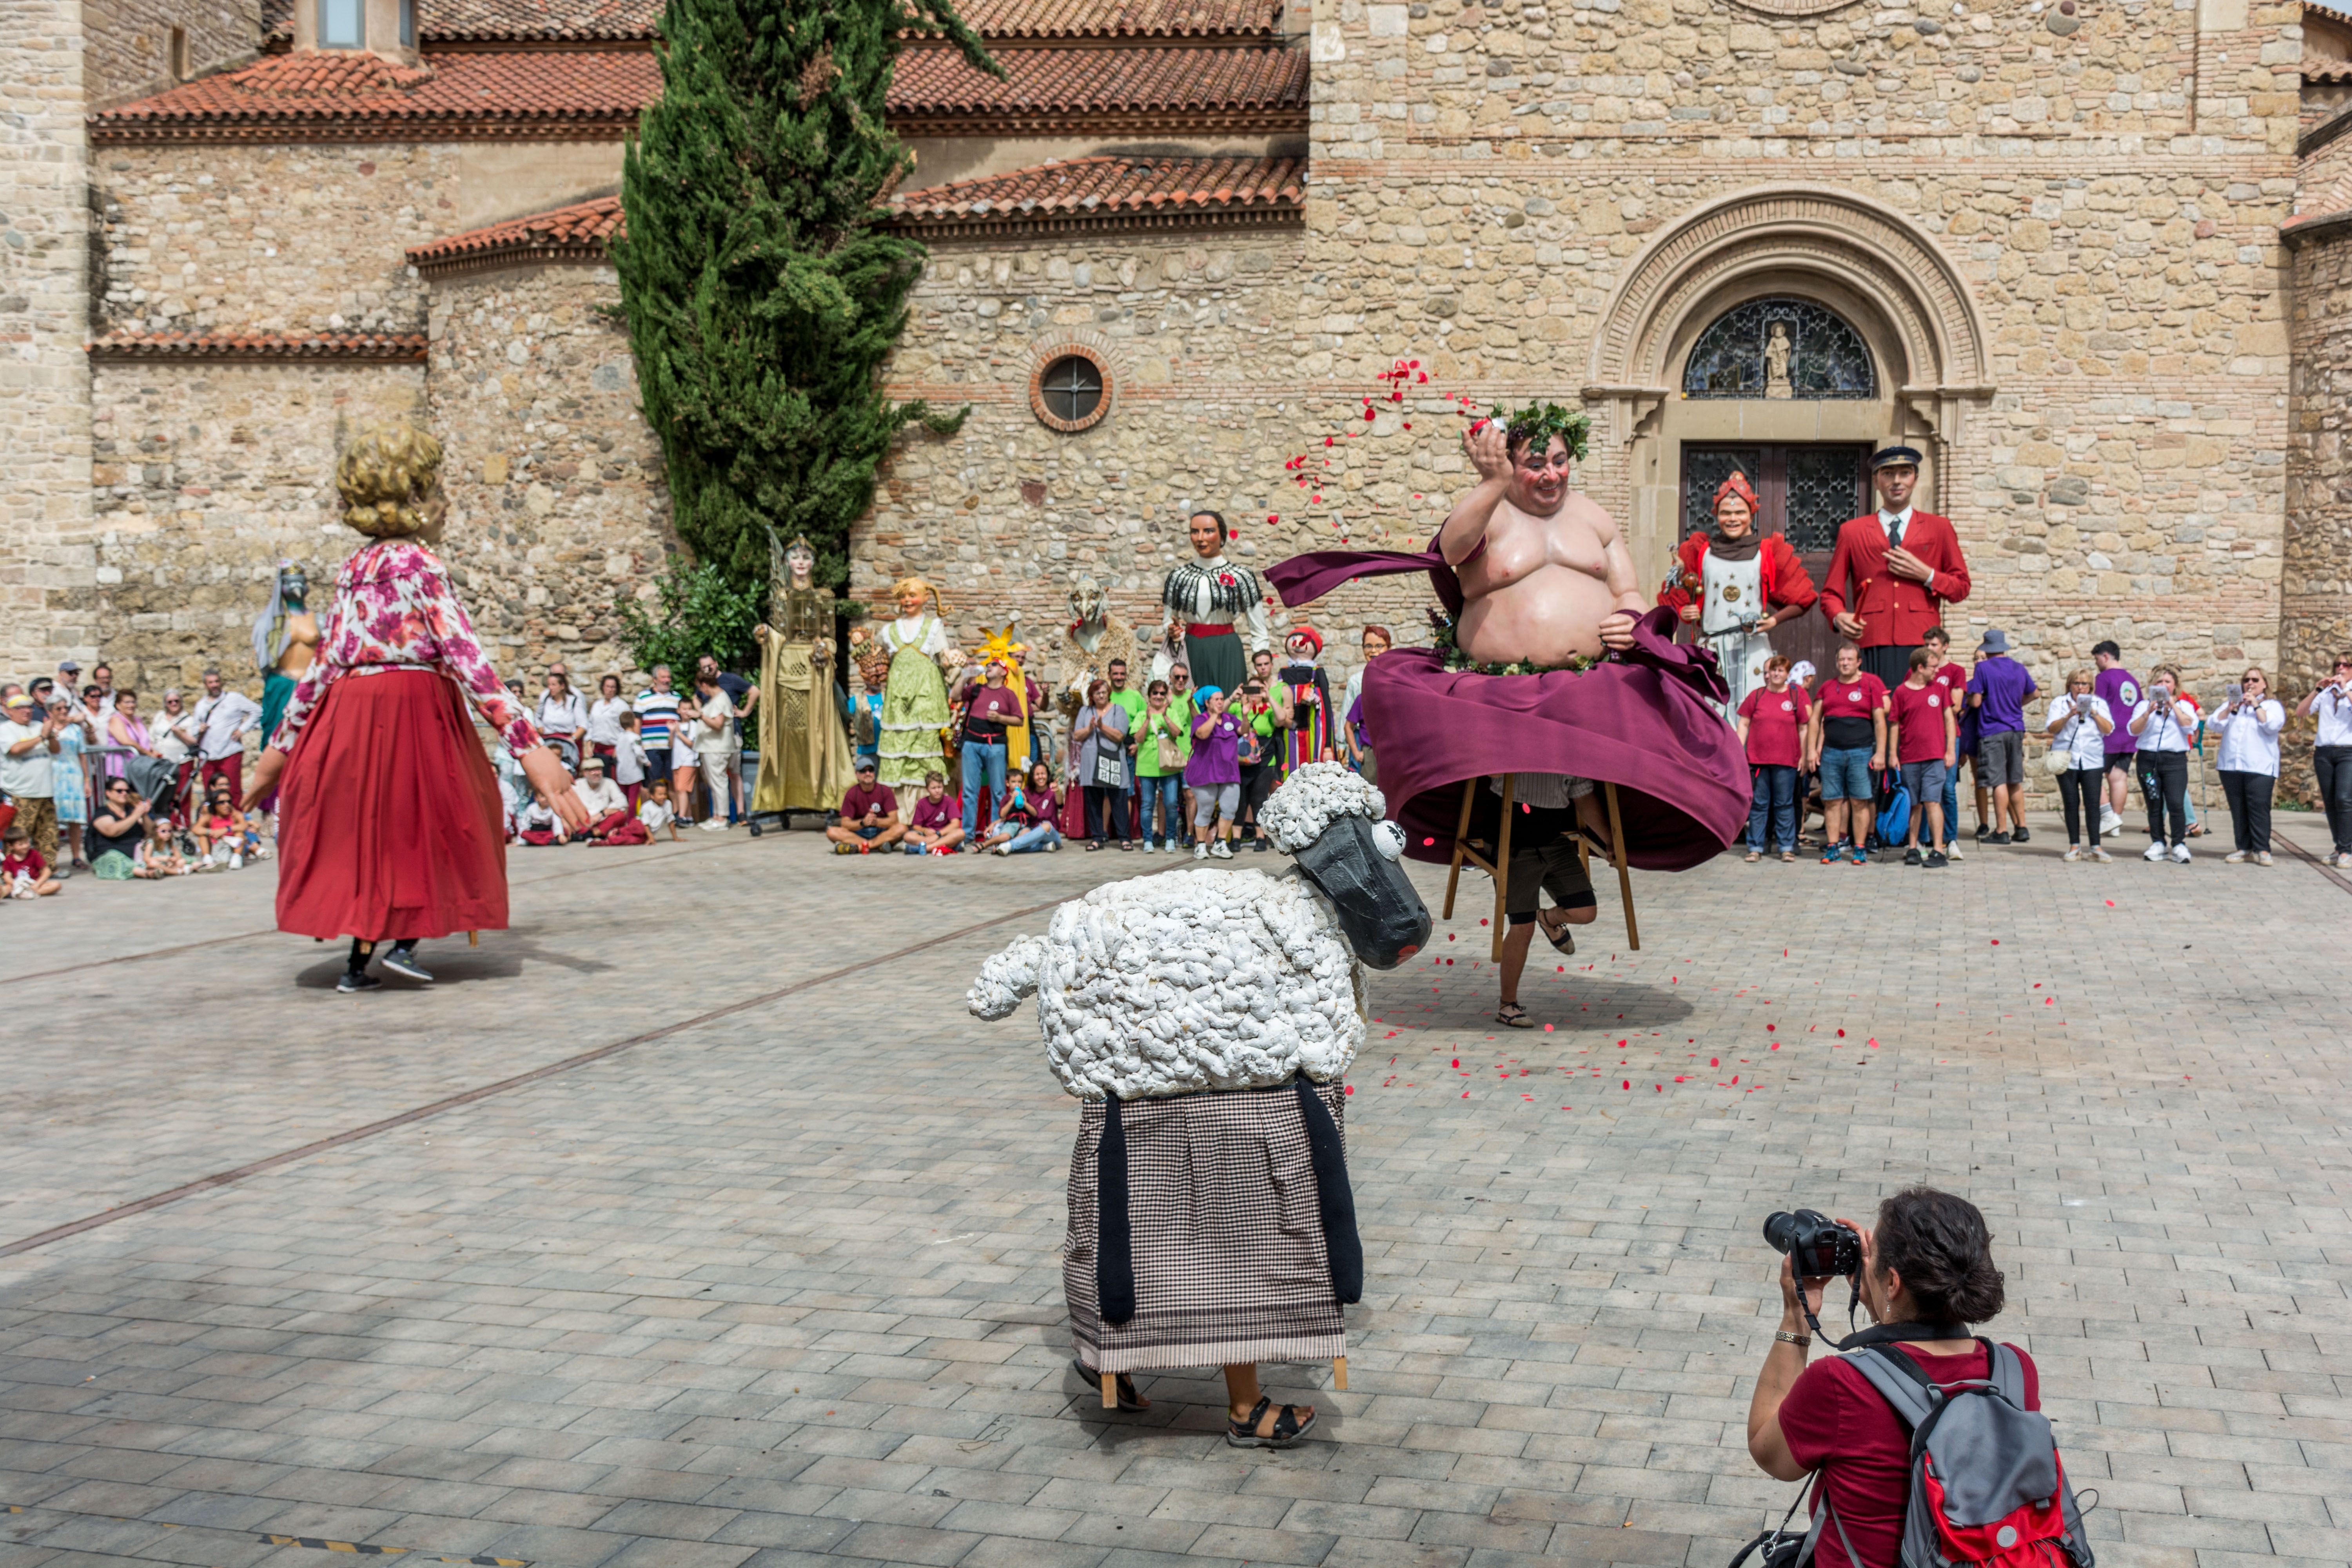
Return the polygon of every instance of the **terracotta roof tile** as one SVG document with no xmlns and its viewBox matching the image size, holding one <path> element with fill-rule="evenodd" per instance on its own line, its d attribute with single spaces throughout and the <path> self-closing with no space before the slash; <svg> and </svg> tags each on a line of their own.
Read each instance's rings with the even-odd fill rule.
<svg viewBox="0 0 2352 1568">
<path fill-rule="evenodd" d="M 340 332 L 306 336 L 236 333 L 116 333 L 91 342 L 89 351 L 93 359 L 124 361 L 346 361 L 373 363 L 424 363 L 427 356 L 427 336 L 423 333 L 381 334 Z"/>
<path fill-rule="evenodd" d="M 2335 84 L 2352 82 L 2352 60 L 2307 59 L 2301 65 L 2301 79 L 2307 83 Z"/>
<path fill-rule="evenodd" d="M 1029 47 L 1001 50 L 997 57 L 1010 75 L 1002 81 L 972 69 L 951 46 L 919 43 L 901 55 L 887 104 L 894 119 L 917 122 L 974 121 L 1016 130 L 1057 117 L 1164 118 L 1214 112 L 1227 118 L 1241 112 L 1269 121 L 1305 123 L 1308 74 L 1306 51 L 1278 47 Z M 1251 128 L 1229 118 L 1234 129 Z"/>
<path fill-rule="evenodd" d="M 2308 15 L 2315 15 L 2321 18 L 2347 26 L 2352 26 L 2352 11 L 2342 6 L 2315 4 L 2311 0 L 2304 0 L 2303 10 Z"/>
<path fill-rule="evenodd" d="M 623 228 L 621 198 L 612 195 L 476 229 L 408 249 L 406 259 L 429 277 L 521 259 L 593 260 L 604 257 L 608 241 Z"/>
<path fill-rule="evenodd" d="M 420 35 L 425 41 L 538 39 L 648 40 L 654 37 L 664 0 L 423 0 L 419 16 Z"/>
<path fill-rule="evenodd" d="M 204 79 L 89 118 L 95 142 L 149 139 L 277 141 L 297 127 L 348 139 L 414 138 L 420 130 L 494 132 L 501 136 L 578 136 L 583 132 L 623 132 L 659 89 L 657 66 L 650 52 L 525 52 L 426 55 L 423 71 L 404 70 L 362 51 L 275 55 L 242 69 Z"/>
<path fill-rule="evenodd" d="M 1140 217 L 1177 219 L 1246 213 L 1291 216 L 1301 211 L 1307 163 L 1303 158 L 1181 158 L 1115 155 L 1077 159 L 903 193 L 892 204 L 912 229 L 1067 222 L 1113 222 Z"/>
<path fill-rule="evenodd" d="M 988 37 L 1087 37 L 1271 36 L 1278 29 L 1282 0 L 962 0 L 957 9 L 970 26 Z"/>
</svg>

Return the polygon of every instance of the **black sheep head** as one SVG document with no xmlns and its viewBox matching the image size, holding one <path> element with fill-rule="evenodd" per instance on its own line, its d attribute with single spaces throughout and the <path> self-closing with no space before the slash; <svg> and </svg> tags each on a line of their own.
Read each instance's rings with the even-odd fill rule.
<svg viewBox="0 0 2352 1568">
<path fill-rule="evenodd" d="M 1434 923 L 1402 867 L 1403 835 L 1395 824 L 1349 814 L 1335 818 L 1313 842 L 1295 852 L 1297 869 L 1329 900 L 1350 948 L 1361 962 L 1373 969 L 1391 970 L 1420 951 L 1428 940 Z"/>
</svg>

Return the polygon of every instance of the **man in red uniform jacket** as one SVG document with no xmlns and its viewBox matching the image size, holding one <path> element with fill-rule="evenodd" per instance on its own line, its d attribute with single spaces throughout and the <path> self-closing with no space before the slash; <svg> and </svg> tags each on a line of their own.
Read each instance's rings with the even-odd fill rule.
<svg viewBox="0 0 2352 1568">
<path fill-rule="evenodd" d="M 1943 621 L 1942 605 L 1966 600 L 1971 584 L 1954 527 L 1947 518 L 1914 510 L 1910 500 L 1918 478 L 1921 453 L 1906 445 L 1883 448 L 1872 457 L 1873 482 L 1882 502 L 1878 511 L 1843 523 L 1819 602 L 1839 633 L 1859 643 L 1864 668 L 1890 689 L 1906 678 L 1910 656 L 1930 628 Z"/>
</svg>

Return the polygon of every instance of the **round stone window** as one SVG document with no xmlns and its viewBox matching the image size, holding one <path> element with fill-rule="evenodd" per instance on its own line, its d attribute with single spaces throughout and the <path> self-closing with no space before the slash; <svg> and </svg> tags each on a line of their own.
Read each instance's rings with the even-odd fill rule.
<svg viewBox="0 0 2352 1568">
<path fill-rule="evenodd" d="M 1102 420 L 1111 403 L 1111 379 L 1102 361 L 1089 350 L 1073 348 L 1057 353 L 1033 375 L 1030 389 L 1031 406 L 1038 419 L 1051 428 L 1066 433 L 1084 431 Z"/>
</svg>

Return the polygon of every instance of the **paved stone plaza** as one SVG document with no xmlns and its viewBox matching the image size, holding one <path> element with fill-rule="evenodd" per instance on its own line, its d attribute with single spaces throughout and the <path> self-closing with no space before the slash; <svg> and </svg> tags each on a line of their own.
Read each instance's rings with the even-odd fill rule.
<svg viewBox="0 0 2352 1568">
<path fill-rule="evenodd" d="M 836 1560 L 1034 1568 L 1227 1563 L 1500 1566 L 1526 1559 L 1717 1568 L 1792 1496 L 1745 1455 L 1746 1400 L 1779 1310 L 1760 1218 L 1799 1203 L 1864 1218 L 1880 1194 L 1923 1178 L 1970 1194 L 1993 1220 L 2012 1306 L 1992 1330 L 2034 1353 L 2105 1568 L 2192 1568 L 2352 1558 L 2352 1355 L 2343 996 L 2352 884 L 2289 854 L 2273 869 L 2142 864 L 2066 866 L 2046 825 L 2030 847 L 1979 853 L 1949 873 L 1771 864 L 1635 878 L 1646 949 L 1629 953 L 1612 892 L 1576 959 L 1537 965 L 1535 1032 L 1496 1028 L 1480 878 L 1427 958 L 1372 982 L 1376 1024 L 1347 1119 L 1369 1273 L 1343 1394 L 1318 1365 L 1274 1379 L 1324 1409 L 1318 1441 L 1282 1454 L 1227 1449 L 1212 1374 L 1146 1378 L 1150 1415 L 1108 1417 L 1068 1364 L 1057 1265 L 1074 1109 L 1045 1070 L 1033 1010 L 985 1026 L 961 1006 L 979 960 L 1090 881 L 1180 863 L 1111 853 L 945 862 L 833 859 L 810 836 L 701 835 L 650 851 L 539 850 L 515 858 L 515 930 L 427 948 L 440 987 L 337 996 L 338 952 L 272 931 L 268 868 L 160 886 L 74 883 L 53 903 L 0 907 L 12 986 L 0 1126 L 0 1247 L 220 1173 L 235 1178 L 0 1258 L 0 1568 L 118 1563 L 318 1564 L 329 1541 L 431 1561 L 779 1565 Z M 625 1041 L 623 1049 L 254 1172 L 269 1158 Z M 2315 818 L 2287 814 L 2284 832 L 2320 849 Z"/>
</svg>

